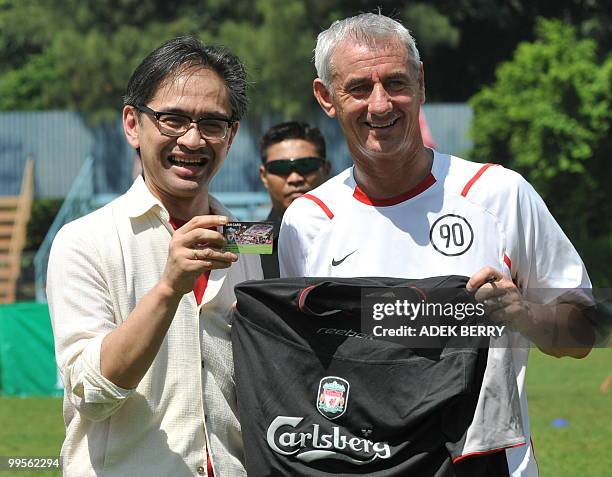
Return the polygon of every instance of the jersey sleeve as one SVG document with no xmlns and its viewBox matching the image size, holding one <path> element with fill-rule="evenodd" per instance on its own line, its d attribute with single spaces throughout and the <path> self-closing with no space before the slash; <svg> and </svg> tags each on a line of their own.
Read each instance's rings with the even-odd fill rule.
<svg viewBox="0 0 612 477">
<path fill-rule="evenodd" d="M 316 243 L 319 234 L 328 226 L 333 215 L 322 201 L 301 197 L 293 202 L 284 214 L 280 229 L 278 257 L 279 257 L 280 277 L 300 277 L 309 276 L 308 262 L 309 258 L 309 252 Z"/>
<path fill-rule="evenodd" d="M 295 209 L 302 209 L 295 202 L 284 214 L 280 230 L 278 244 L 278 255 L 280 274 L 281 277 L 300 277 L 305 276 L 305 269 L 306 253 L 301 232 L 299 226 L 299 212 Z"/>
<path fill-rule="evenodd" d="M 591 284 L 585 267 L 577 251 L 550 212 L 543 200 L 531 185 L 520 174 L 512 173 L 516 189 L 516 215 L 514 220 L 506 213 L 507 246 L 512 260 L 513 275 L 519 286 L 524 289 L 558 289 L 589 288 Z"/>
</svg>

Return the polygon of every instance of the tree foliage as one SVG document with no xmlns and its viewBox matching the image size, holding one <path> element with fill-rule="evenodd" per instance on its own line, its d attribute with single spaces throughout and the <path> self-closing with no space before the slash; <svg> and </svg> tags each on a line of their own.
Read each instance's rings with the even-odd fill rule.
<svg viewBox="0 0 612 477">
<path fill-rule="evenodd" d="M 533 39 L 533 23 L 537 15 L 560 17 L 608 48 L 612 46 L 612 16 L 602 3 L 594 0 L 560 0 L 553 2 L 526 0 L 425 0 L 407 2 L 399 0 L 199 0 L 28 0 L 0 0 L 0 110 L 68 109 L 86 112 L 91 119 L 108 118 L 117 112 L 130 73 L 143 56 L 165 40 L 183 34 L 195 34 L 209 42 L 226 44 L 245 61 L 252 81 L 252 112 L 256 114 L 271 112 L 294 118 L 315 108 L 311 85 L 315 72 L 310 61 L 317 34 L 334 20 L 359 13 L 378 10 L 402 20 L 415 35 L 426 67 L 427 96 L 430 101 L 463 101 L 494 79 L 495 64 L 508 59 L 519 41 Z"/>
<path fill-rule="evenodd" d="M 600 61 L 595 40 L 578 38 L 576 29 L 559 21 L 543 20 L 538 25 L 536 42 L 520 44 L 511 62 L 503 63 L 498 69 L 494 85 L 485 88 L 470 101 L 474 109 L 473 135 L 475 142 L 473 157 L 499 162 L 523 173 L 543 196 L 553 213 L 576 243 L 600 282 L 612 285 L 612 277 L 607 269 L 612 255 L 612 161 L 612 56 Z"/>
</svg>

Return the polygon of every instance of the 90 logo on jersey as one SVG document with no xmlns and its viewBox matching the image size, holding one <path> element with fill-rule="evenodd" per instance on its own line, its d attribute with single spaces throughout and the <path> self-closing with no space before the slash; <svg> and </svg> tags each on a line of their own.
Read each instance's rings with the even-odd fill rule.
<svg viewBox="0 0 612 477">
<path fill-rule="evenodd" d="M 461 255 L 467 251 L 472 245 L 474 237 L 473 230 L 471 226 L 464 217 L 454 214 L 446 214 L 435 221 L 430 229 L 430 242 L 436 251 L 446 256 L 456 256 Z"/>
</svg>

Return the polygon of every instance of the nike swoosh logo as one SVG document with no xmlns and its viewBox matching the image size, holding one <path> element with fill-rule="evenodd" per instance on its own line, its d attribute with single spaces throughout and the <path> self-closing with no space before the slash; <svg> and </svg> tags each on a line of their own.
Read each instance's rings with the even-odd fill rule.
<svg viewBox="0 0 612 477">
<path fill-rule="evenodd" d="M 332 258 L 332 263 L 331 263 L 334 267 L 339 265 L 344 261 L 350 256 L 357 251 L 357 249 L 351 252 L 341 259 L 337 261 L 336 260 Z"/>
</svg>

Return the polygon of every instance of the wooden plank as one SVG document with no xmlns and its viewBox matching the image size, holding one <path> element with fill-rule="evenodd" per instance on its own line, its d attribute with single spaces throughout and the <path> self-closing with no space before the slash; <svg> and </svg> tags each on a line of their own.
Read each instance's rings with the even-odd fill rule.
<svg viewBox="0 0 612 477">
<path fill-rule="evenodd" d="M 12 211 L 0 210 L 0 224 L 10 224 L 14 223 L 16 216 L 16 211 Z"/>
<path fill-rule="evenodd" d="M 19 203 L 21 197 L 17 196 L 0 196 L 0 209 L 12 209 L 16 208 Z"/>
<path fill-rule="evenodd" d="M 6 251 L 0 251 L 0 266 L 6 266 L 14 260 L 14 255 L 11 254 Z"/>
<path fill-rule="evenodd" d="M 12 224 L 0 224 L 0 237 L 11 237 L 13 234 L 13 230 L 14 228 Z"/>
<path fill-rule="evenodd" d="M 21 254 L 26 239 L 26 226 L 30 216 L 33 197 L 33 160 L 29 157 L 26 162 L 21 188 L 20 196 L 0 196 L 0 210 L 5 224 L 0 224 L 0 253 L 5 257 L 0 268 L 0 303 L 12 303 L 15 299 L 17 281 L 21 272 L 20 268 Z M 3 250 L 9 254 L 2 254 Z"/>
</svg>

